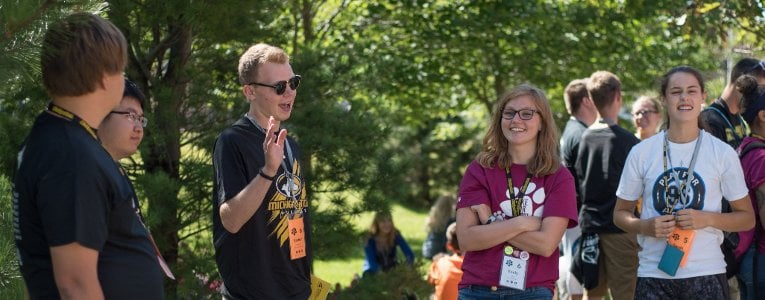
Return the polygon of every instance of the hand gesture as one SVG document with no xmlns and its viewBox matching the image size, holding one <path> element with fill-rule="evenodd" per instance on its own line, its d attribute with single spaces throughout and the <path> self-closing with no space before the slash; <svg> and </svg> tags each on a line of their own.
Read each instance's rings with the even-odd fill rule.
<svg viewBox="0 0 765 300">
<path fill-rule="evenodd" d="M 266 129 L 265 138 L 263 145 L 265 160 L 264 172 L 268 175 L 275 175 L 284 157 L 284 146 L 287 134 L 287 129 L 281 129 L 277 134 L 276 132 L 279 128 L 279 122 L 271 115 Z"/>
<path fill-rule="evenodd" d="M 678 227 L 682 229 L 692 230 L 693 229 L 701 229 L 707 226 L 705 217 L 703 217 L 705 213 L 701 211 L 693 209 L 684 209 L 677 212 L 676 221 Z"/>
<path fill-rule="evenodd" d="M 492 215 L 491 210 L 488 205 L 482 204 L 478 204 L 480 205 L 474 205 L 470 207 L 471 210 L 476 213 L 479 219 L 480 224 L 487 224 L 487 223 Z"/>
<path fill-rule="evenodd" d="M 676 223 L 674 215 L 664 215 L 645 220 L 642 220 L 643 224 L 641 232 L 644 235 L 653 237 L 663 239 L 667 238 L 674 228 Z"/>
</svg>

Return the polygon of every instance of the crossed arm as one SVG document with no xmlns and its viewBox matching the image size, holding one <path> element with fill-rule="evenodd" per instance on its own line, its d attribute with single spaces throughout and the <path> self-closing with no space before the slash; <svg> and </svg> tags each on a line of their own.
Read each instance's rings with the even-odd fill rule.
<svg viewBox="0 0 765 300">
<path fill-rule="evenodd" d="M 506 220 L 482 225 L 477 214 L 470 208 L 460 208 L 457 212 L 457 232 L 461 250 L 466 251 L 477 251 L 487 249 L 506 242 L 534 254 L 549 257 L 558 246 L 568 223 L 566 218 L 553 216 L 542 219 L 538 217 L 528 216 L 519 216 Z"/>
</svg>

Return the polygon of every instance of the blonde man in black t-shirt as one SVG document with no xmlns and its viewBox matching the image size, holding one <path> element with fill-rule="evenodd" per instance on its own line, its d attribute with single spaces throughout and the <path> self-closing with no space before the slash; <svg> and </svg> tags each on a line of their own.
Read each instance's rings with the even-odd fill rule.
<svg viewBox="0 0 765 300">
<path fill-rule="evenodd" d="M 221 133 L 215 143 L 213 154 L 214 179 L 213 196 L 213 234 L 216 262 L 223 281 L 221 292 L 225 299 L 307 299 L 311 293 L 311 233 L 310 211 L 298 145 L 280 125 L 291 116 L 301 78 L 293 72 L 288 55 L 280 48 L 265 44 L 258 44 L 251 47 L 241 56 L 239 64 L 239 80 L 242 85 L 242 92 L 249 104 L 249 110 L 238 120 Z"/>
</svg>

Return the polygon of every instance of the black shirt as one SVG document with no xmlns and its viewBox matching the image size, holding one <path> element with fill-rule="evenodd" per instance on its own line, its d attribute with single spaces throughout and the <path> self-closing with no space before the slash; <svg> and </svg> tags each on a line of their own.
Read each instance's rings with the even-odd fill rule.
<svg viewBox="0 0 765 300">
<path fill-rule="evenodd" d="M 601 124 L 595 123 L 598 125 L 589 128 L 584 132 L 579 147 L 578 160 L 575 165 L 580 183 L 580 190 L 582 201 L 582 208 L 580 212 L 580 225 L 583 233 L 619 233 L 624 232 L 613 223 L 613 212 L 616 201 L 616 192 L 626 159 L 632 147 L 640 141 L 635 135 L 617 125 L 597 128 L 596 126 Z"/>
<path fill-rule="evenodd" d="M 99 251 L 98 262 L 98 278 L 106 299 L 163 299 L 163 276 L 147 231 L 139 219 L 134 206 L 135 193 L 126 177 L 122 175 L 117 165 L 94 137 L 79 124 L 44 111 L 36 120 L 18 156 L 19 164 L 14 179 L 14 190 L 15 236 L 21 272 L 25 280 L 31 299 L 42 299 L 59 298 L 52 270 L 50 247 L 66 245 L 75 242 L 83 246 Z"/>
<path fill-rule="evenodd" d="M 740 115 L 731 113 L 725 101 L 719 98 L 702 111 L 699 118 L 701 127 L 703 129 L 719 139 L 729 144 L 735 149 L 737 149 L 744 137 L 747 136 L 747 128 L 746 123 Z"/>
<path fill-rule="evenodd" d="M 295 202 L 289 198 L 287 179 L 283 167 L 280 167 L 261 205 L 250 219 L 241 228 L 237 233 L 230 233 L 222 225 L 219 212 L 220 205 L 234 197 L 256 177 L 260 169 L 265 163 L 263 148 L 265 134 L 244 116 L 230 127 L 226 128 L 217 139 L 213 154 L 214 177 L 213 200 L 213 236 L 216 254 L 216 262 L 224 284 L 222 292 L 226 297 L 234 299 L 307 299 L 311 293 L 310 280 L 310 271 L 312 256 L 310 244 L 310 217 L 306 195 L 306 186 L 299 162 L 300 153 L 296 142 L 288 137 L 288 144 L 292 150 L 293 160 L 284 164 L 295 176 L 293 189 L 299 201 Z M 303 212 L 306 247 L 306 256 L 295 260 L 290 260 L 290 248 L 287 230 L 288 214 L 293 211 L 295 206 Z"/>
<path fill-rule="evenodd" d="M 587 125 L 580 121 L 579 121 L 572 117 L 567 123 L 561 137 L 560 144 L 561 159 L 564 166 L 566 166 L 574 177 L 577 203 L 577 209 L 581 209 L 580 187 L 575 164 L 577 160 L 580 142 L 582 135 L 587 128 Z"/>
</svg>

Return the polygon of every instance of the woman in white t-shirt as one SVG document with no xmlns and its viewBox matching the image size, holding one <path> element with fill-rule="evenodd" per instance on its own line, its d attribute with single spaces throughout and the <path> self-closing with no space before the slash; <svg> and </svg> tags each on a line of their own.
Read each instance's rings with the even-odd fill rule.
<svg viewBox="0 0 765 300">
<path fill-rule="evenodd" d="M 736 152 L 728 145 L 698 127 L 698 119 L 706 94 L 703 77 L 699 71 L 691 67 L 681 66 L 672 69 L 662 77 L 660 94 L 667 116 L 667 129 L 633 147 L 628 157 L 617 192 L 617 202 L 614 212 L 614 223 L 627 232 L 637 233 L 640 246 L 638 276 L 635 299 L 729 299 L 724 258 L 719 246 L 723 239 L 722 231 L 737 232 L 754 227 L 754 216 L 743 174 Z M 721 213 L 721 200 L 723 196 L 730 201 L 732 213 Z M 644 198 L 641 216 L 635 217 L 636 199 Z"/>
</svg>

